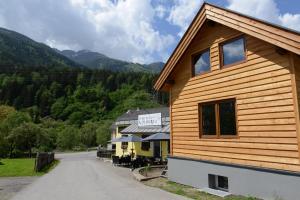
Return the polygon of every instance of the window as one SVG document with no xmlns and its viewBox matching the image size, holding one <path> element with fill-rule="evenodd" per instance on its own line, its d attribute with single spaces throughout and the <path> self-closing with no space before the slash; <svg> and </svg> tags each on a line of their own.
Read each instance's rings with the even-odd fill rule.
<svg viewBox="0 0 300 200">
<path fill-rule="evenodd" d="M 149 151 L 150 147 L 150 142 L 141 142 L 141 149 L 144 151 Z M 143 139 L 149 136 L 147 135 L 142 135 L 142 137 Z"/>
<path fill-rule="evenodd" d="M 208 176 L 209 184 L 209 188 L 215 189 L 219 190 L 228 191 L 229 187 L 228 186 L 228 177 L 216 175 L 210 174 Z"/>
<path fill-rule="evenodd" d="M 230 100 L 226 100 L 214 102 L 199 104 L 199 122 L 200 132 L 201 136 L 215 136 L 219 137 L 226 136 L 232 136 L 237 134 L 236 127 L 236 122 L 235 103 L 235 99 L 228 99 Z"/>
<path fill-rule="evenodd" d="M 220 176 L 216 176 L 216 185 L 217 189 L 219 189 L 223 190 L 228 191 L 228 177 Z"/>
<path fill-rule="evenodd" d="M 121 149 L 127 149 L 128 147 L 128 142 L 122 142 L 121 145 Z"/>
<path fill-rule="evenodd" d="M 121 145 L 121 149 L 125 150 L 126 149 L 128 148 L 128 142 L 122 142 Z M 128 137 L 128 135 L 122 135 L 122 137 Z"/>
<path fill-rule="evenodd" d="M 203 105 L 201 111 L 202 109 L 202 133 L 205 135 L 215 135 L 216 133 L 216 125 L 215 104 L 206 104 L 208 105 Z"/>
<path fill-rule="evenodd" d="M 219 111 L 220 129 L 220 134 L 223 135 L 231 135 L 234 133 L 236 133 L 236 128 L 235 109 L 235 102 L 233 101 L 228 101 L 224 102 L 220 102 L 219 105 Z"/>
<path fill-rule="evenodd" d="M 193 76 L 205 73 L 206 72 L 210 71 L 210 51 L 209 49 L 193 56 Z"/>
<path fill-rule="evenodd" d="M 222 64 L 223 67 L 226 66 L 238 63 L 242 61 L 246 60 L 245 45 L 245 41 L 244 37 L 239 37 L 241 38 L 234 39 L 224 43 L 220 45 L 221 53 L 220 52 Z"/>
</svg>

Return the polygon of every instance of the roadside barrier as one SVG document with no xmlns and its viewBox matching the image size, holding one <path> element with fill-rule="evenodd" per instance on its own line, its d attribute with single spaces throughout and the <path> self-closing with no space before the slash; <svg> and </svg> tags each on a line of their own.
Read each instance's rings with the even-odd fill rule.
<svg viewBox="0 0 300 200">
<path fill-rule="evenodd" d="M 50 164 L 54 161 L 54 155 L 56 154 L 52 153 L 39 153 L 41 152 L 37 153 L 35 161 L 35 171 L 38 172 L 40 171 L 45 167 Z"/>
</svg>

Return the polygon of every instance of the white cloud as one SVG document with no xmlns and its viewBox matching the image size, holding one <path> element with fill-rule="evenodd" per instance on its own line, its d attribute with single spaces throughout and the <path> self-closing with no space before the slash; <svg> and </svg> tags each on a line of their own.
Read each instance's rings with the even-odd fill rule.
<svg viewBox="0 0 300 200">
<path fill-rule="evenodd" d="M 287 27 L 293 29 L 300 31 L 300 14 L 294 14 L 286 13 L 284 14 L 279 16 L 279 19 L 282 25 Z"/>
<path fill-rule="evenodd" d="M 74 6 L 81 10 L 83 16 L 86 16 L 89 21 L 94 24 L 98 34 L 104 40 L 97 40 L 94 46 L 102 46 L 101 53 L 106 49 L 108 55 L 113 55 L 116 57 L 125 59 L 129 56 L 131 61 L 138 62 L 148 62 L 152 60 L 151 55 L 156 52 L 163 54 L 166 50 L 168 46 L 174 42 L 173 36 L 169 35 L 161 35 L 160 32 L 154 29 L 152 24 L 155 16 L 155 11 L 151 4 L 150 0 L 146 0 L 142 1 L 138 0 L 120 1 L 115 1 L 115 2 L 100 0 L 102 1 L 96 1 L 94 0 L 82 2 L 77 0 Z"/>
<path fill-rule="evenodd" d="M 168 11 L 163 5 L 159 5 L 155 7 L 155 11 L 157 16 L 162 19 L 165 17 Z"/>
<path fill-rule="evenodd" d="M 53 47 L 61 49 L 69 48 L 74 50 L 87 49 L 100 52 L 116 58 L 138 62 L 150 62 L 158 60 L 166 60 L 170 54 L 169 50 L 173 48 L 179 35 L 182 36 L 185 31 L 203 2 L 203 0 L 172 0 L 168 1 L 162 0 L 63 0 L 59 1 L 47 0 L 28 0 L 24 1 L 16 0 L 0 1 L 0 2 L 0 26 L 17 31 L 30 37 L 40 42 L 43 42 Z M 300 30 L 300 14 L 281 13 L 274 0 L 227 0 L 228 4 L 228 8 L 262 19 L 288 27 L 293 29 Z M 172 25 L 180 28 L 179 34 L 175 33 Z M 159 24 L 154 20 L 161 20 Z M 164 30 L 157 30 L 157 26 L 159 28 Z"/>
<path fill-rule="evenodd" d="M 227 0 L 229 4 L 227 7 L 238 12 L 252 16 L 261 19 L 287 27 L 293 29 L 300 31 L 300 14 L 295 14 L 287 13 L 281 14 L 279 9 L 277 6 L 276 2 L 273 0 L 250 0 L 252 1 L 246 0 Z"/>
<path fill-rule="evenodd" d="M 181 30 L 178 35 L 181 37 L 191 22 L 196 13 L 200 8 L 200 6 L 203 2 L 203 0 L 174 0 L 174 4 L 171 9 L 170 12 L 170 13 L 167 19 L 170 23 L 174 25 L 179 26 Z"/>
<path fill-rule="evenodd" d="M 279 8 L 274 0 L 227 0 L 228 4 L 227 8 L 261 19 L 284 26 L 293 29 L 300 31 L 300 13 L 298 14 L 285 13 L 281 14 Z M 171 24 L 180 27 L 180 31 L 177 36 L 182 36 L 185 31 L 190 24 L 197 11 L 199 10 L 200 6 L 203 2 L 203 0 L 173 0 L 173 6 L 168 10 L 164 13 L 170 13 L 165 19 Z"/>
<path fill-rule="evenodd" d="M 106 0 L 66 0 L 62 1 L 42 0 L 29 0 L 25 1 L 13 0 L 0 2 L 0 23 L 8 25 L 5 27 L 22 33 L 40 42 L 44 42 L 53 47 L 61 49 L 68 48 L 77 50 L 84 49 L 88 49 L 100 52 L 116 58 L 138 62 L 150 62 L 164 59 L 170 45 L 174 43 L 174 37 L 169 34 L 162 34 L 154 28 L 154 20 L 157 13 L 150 0 L 114 0 L 110 1 Z"/>
</svg>

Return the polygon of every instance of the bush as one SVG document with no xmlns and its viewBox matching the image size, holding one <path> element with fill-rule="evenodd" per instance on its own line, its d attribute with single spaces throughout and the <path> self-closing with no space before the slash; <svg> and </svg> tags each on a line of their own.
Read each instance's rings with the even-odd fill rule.
<svg viewBox="0 0 300 200">
<path fill-rule="evenodd" d="M 88 148 L 94 146 L 96 146 L 96 136 L 98 124 L 93 122 L 87 122 L 81 127 L 80 132 L 80 142 L 85 146 Z"/>
<path fill-rule="evenodd" d="M 97 143 L 98 145 L 102 145 L 104 146 L 108 144 L 106 143 L 110 140 L 111 132 L 110 127 L 112 123 L 112 121 L 110 120 L 104 120 L 106 121 L 101 121 L 101 123 L 98 127 L 96 131 L 97 139 Z"/>
<path fill-rule="evenodd" d="M 80 137 L 78 128 L 75 127 L 70 125 L 66 125 L 62 128 L 63 129 L 58 132 L 57 141 L 58 148 L 62 149 L 63 150 L 70 150 L 74 148 L 72 147 L 78 146 L 80 143 Z"/>
</svg>

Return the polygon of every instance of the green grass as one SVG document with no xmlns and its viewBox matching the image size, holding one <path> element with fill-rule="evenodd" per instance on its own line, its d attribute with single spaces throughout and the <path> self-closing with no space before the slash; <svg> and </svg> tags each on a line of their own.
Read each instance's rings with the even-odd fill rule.
<svg viewBox="0 0 300 200">
<path fill-rule="evenodd" d="M 46 173 L 55 167 L 59 162 L 60 161 L 55 160 L 52 164 L 44 169 L 40 172 L 35 172 L 34 169 L 35 159 L 32 159 L 26 158 L 24 159 L 1 159 L 0 170 L 0 177 L 8 177 L 27 176 L 40 176 Z"/>
<path fill-rule="evenodd" d="M 147 185 L 152 187 L 156 187 L 169 192 L 188 197 L 189 198 L 196 200 L 257 200 L 256 198 L 252 197 L 248 197 L 232 195 L 225 198 L 223 198 L 202 192 L 201 192 L 195 188 L 188 186 L 169 181 L 167 179 L 161 178 L 155 178 L 157 179 L 153 179 L 143 182 Z"/>
</svg>

